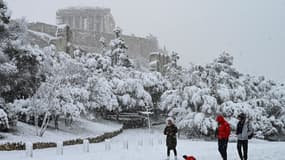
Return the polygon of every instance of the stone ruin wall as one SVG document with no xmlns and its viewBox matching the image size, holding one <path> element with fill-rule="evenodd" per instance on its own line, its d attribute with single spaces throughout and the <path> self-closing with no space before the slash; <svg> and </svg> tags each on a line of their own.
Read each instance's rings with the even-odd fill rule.
<svg viewBox="0 0 285 160">
<path fill-rule="evenodd" d="M 82 50 L 86 52 L 91 52 L 102 53 L 103 47 L 99 40 L 99 39 L 104 36 L 106 44 L 109 44 L 111 40 L 115 38 L 113 31 L 114 26 L 115 28 L 115 21 L 111 13 L 111 10 L 107 8 L 89 7 L 68 7 L 70 8 L 62 9 L 58 10 L 56 14 L 57 22 L 58 25 L 53 25 L 42 23 L 30 23 L 28 26 L 29 31 L 28 37 L 32 44 L 36 44 L 43 47 L 54 44 L 59 51 L 63 51 L 69 53 L 73 55 L 73 51 L 77 48 Z M 122 35 L 122 37 L 125 41 L 128 47 L 127 54 L 141 65 L 148 67 L 149 63 L 149 53 L 156 52 L 165 53 L 168 52 L 160 49 L 156 37 L 151 36 L 145 37 L 139 37 L 126 35 Z M 158 56 L 156 61 L 161 61 Z"/>
<path fill-rule="evenodd" d="M 167 64 L 171 62 L 170 57 L 167 55 L 161 52 L 152 52 L 151 54 L 150 52 L 149 58 L 150 66 L 150 70 L 155 71 L 161 72 L 163 75 L 166 71 L 167 73 Z"/>
<path fill-rule="evenodd" d="M 127 52 L 130 57 L 134 58 L 140 62 L 145 63 L 143 62 L 148 62 L 149 54 L 150 53 L 159 50 L 158 43 L 156 39 L 152 38 L 144 38 L 132 36 L 122 35 L 122 37 L 125 41 L 128 47 L 128 48 Z M 115 35 L 110 33 L 94 32 L 78 30 L 73 30 L 73 43 L 77 46 L 81 48 L 81 49 L 89 52 L 93 52 L 102 53 L 102 45 L 99 41 L 101 37 L 105 37 L 106 44 L 109 44 L 111 40 L 115 38 Z"/>
<path fill-rule="evenodd" d="M 34 31 L 45 33 L 54 37 L 56 37 L 57 26 L 44 23 L 36 22 L 38 23 L 29 23 L 28 25 L 28 29 Z"/>
<path fill-rule="evenodd" d="M 115 27 L 115 21 L 111 13 L 111 9 L 107 8 L 93 7 L 68 7 L 70 8 L 62 9 L 58 10 L 56 13 L 57 24 L 68 24 L 72 29 L 76 29 L 90 31 L 94 31 L 108 33 L 112 33 L 112 32 Z"/>
<path fill-rule="evenodd" d="M 37 33 L 45 33 L 50 36 L 55 37 L 56 35 L 55 36 L 57 28 L 56 26 L 42 23 L 29 23 L 28 26 L 28 34 L 27 34 L 29 41 L 32 45 L 37 45 L 42 48 L 51 44 L 52 44 L 49 39 L 42 36 L 38 36 L 40 35 L 35 33 L 39 32 Z"/>
<path fill-rule="evenodd" d="M 51 44 L 55 45 L 59 51 L 64 51 L 73 54 L 73 50 L 74 48 L 78 48 L 82 50 L 87 52 L 91 52 L 102 53 L 102 45 L 99 40 L 102 37 L 104 37 L 108 45 L 110 41 L 116 37 L 113 33 L 107 33 L 92 31 L 87 31 L 76 29 L 71 29 L 67 32 L 68 31 L 63 31 L 64 33 L 58 38 L 56 34 L 58 29 L 56 25 L 52 25 L 43 23 L 30 23 L 28 26 L 29 32 L 28 36 L 32 44 L 36 44 L 41 47 L 45 47 Z M 158 41 L 153 37 L 146 38 L 124 35 L 121 36 L 125 41 L 128 47 L 127 54 L 145 66 L 148 64 L 149 57 L 149 53 L 154 52 L 159 50 Z M 38 35 L 43 33 L 53 38 L 49 40 L 48 38 L 44 39 L 40 36 Z M 67 48 L 71 43 L 73 49 Z M 40 33 L 35 35 L 34 32 Z"/>
<path fill-rule="evenodd" d="M 63 51 L 67 53 L 73 53 L 72 42 L 72 33 L 71 29 L 67 26 L 58 26 L 37 22 L 39 23 L 29 23 L 28 26 L 28 35 L 27 35 L 29 40 L 32 45 L 37 45 L 42 48 L 51 45 L 55 45 L 58 51 Z"/>
</svg>

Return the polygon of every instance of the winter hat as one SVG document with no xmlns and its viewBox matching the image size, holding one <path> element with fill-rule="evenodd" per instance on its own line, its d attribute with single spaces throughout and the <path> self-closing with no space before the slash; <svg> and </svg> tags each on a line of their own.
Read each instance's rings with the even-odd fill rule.
<svg viewBox="0 0 285 160">
<path fill-rule="evenodd" d="M 166 122 L 167 124 L 169 120 L 170 121 L 174 124 L 174 119 L 172 117 L 168 117 L 166 120 Z"/>
<path fill-rule="evenodd" d="M 226 121 L 225 120 L 223 116 L 222 115 L 218 115 L 216 118 L 216 120 L 218 123 L 222 123 Z"/>
<path fill-rule="evenodd" d="M 245 119 L 246 117 L 247 116 L 243 113 L 240 113 L 238 116 L 238 118 Z"/>
</svg>

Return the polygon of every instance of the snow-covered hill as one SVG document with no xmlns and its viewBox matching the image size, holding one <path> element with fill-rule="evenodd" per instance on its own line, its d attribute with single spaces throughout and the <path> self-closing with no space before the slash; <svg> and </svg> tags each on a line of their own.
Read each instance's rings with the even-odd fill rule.
<svg viewBox="0 0 285 160">
<path fill-rule="evenodd" d="M 112 132 L 118 130 L 123 126 L 119 124 L 106 121 L 96 122 L 86 120 L 82 119 L 75 119 L 75 121 L 72 126 L 73 127 L 67 127 L 63 124 L 59 123 L 60 129 L 53 129 L 52 127 L 48 128 L 44 135 L 40 137 L 36 135 L 35 127 L 32 125 L 27 124 L 22 122 L 18 122 L 17 126 L 17 130 L 10 133 L 1 133 L 2 136 L 4 136 L 4 139 L 0 139 L 0 144 L 2 143 L 21 142 L 55 142 L 80 138 L 97 137 L 95 136 L 101 135 L 107 132 Z"/>
</svg>

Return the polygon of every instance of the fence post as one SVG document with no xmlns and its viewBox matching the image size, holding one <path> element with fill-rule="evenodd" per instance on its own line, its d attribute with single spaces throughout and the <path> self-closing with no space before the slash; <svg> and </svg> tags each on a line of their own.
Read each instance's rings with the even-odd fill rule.
<svg viewBox="0 0 285 160">
<path fill-rule="evenodd" d="M 163 143 L 163 142 L 162 138 L 159 138 L 158 141 L 159 145 L 162 145 Z"/>
<path fill-rule="evenodd" d="M 127 150 L 128 150 L 129 144 L 128 145 L 128 140 L 124 140 L 123 143 L 123 148 Z"/>
<path fill-rule="evenodd" d="M 59 141 L 58 143 L 57 141 L 57 146 L 56 151 L 57 155 L 63 155 L 63 142 Z"/>
<path fill-rule="evenodd" d="M 154 146 L 154 140 L 152 136 L 150 137 L 149 138 L 149 144 L 152 146 Z"/>
<path fill-rule="evenodd" d="M 83 142 L 83 152 L 89 152 L 89 140 L 88 139 L 84 139 Z"/>
<path fill-rule="evenodd" d="M 110 141 L 111 140 L 107 139 L 105 141 L 105 149 L 106 151 L 110 151 L 111 150 L 111 146 Z"/>
<path fill-rule="evenodd" d="M 142 147 L 143 145 L 143 139 L 139 139 L 141 140 L 138 140 L 138 146 Z"/>
<path fill-rule="evenodd" d="M 25 145 L 26 153 L 26 157 L 31 158 L 33 157 L 33 143 L 29 142 L 26 142 Z"/>
</svg>

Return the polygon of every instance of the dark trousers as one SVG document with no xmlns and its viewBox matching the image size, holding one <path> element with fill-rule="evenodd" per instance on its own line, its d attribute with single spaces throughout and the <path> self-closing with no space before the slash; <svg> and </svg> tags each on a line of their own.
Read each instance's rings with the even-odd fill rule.
<svg viewBox="0 0 285 160">
<path fill-rule="evenodd" d="M 168 158 L 170 155 L 170 151 L 173 150 L 175 156 L 177 156 L 177 153 L 176 148 L 169 148 L 168 146 L 167 150 L 167 154 Z"/>
<path fill-rule="evenodd" d="M 241 160 L 247 160 L 248 155 L 247 157 L 248 149 L 248 140 L 238 140 L 237 144 L 237 148 L 239 156 Z M 242 152 L 243 149 L 243 154 Z"/>
<path fill-rule="evenodd" d="M 227 151 L 228 139 L 219 139 L 218 142 L 218 149 L 223 159 L 223 160 L 227 160 Z"/>
</svg>

